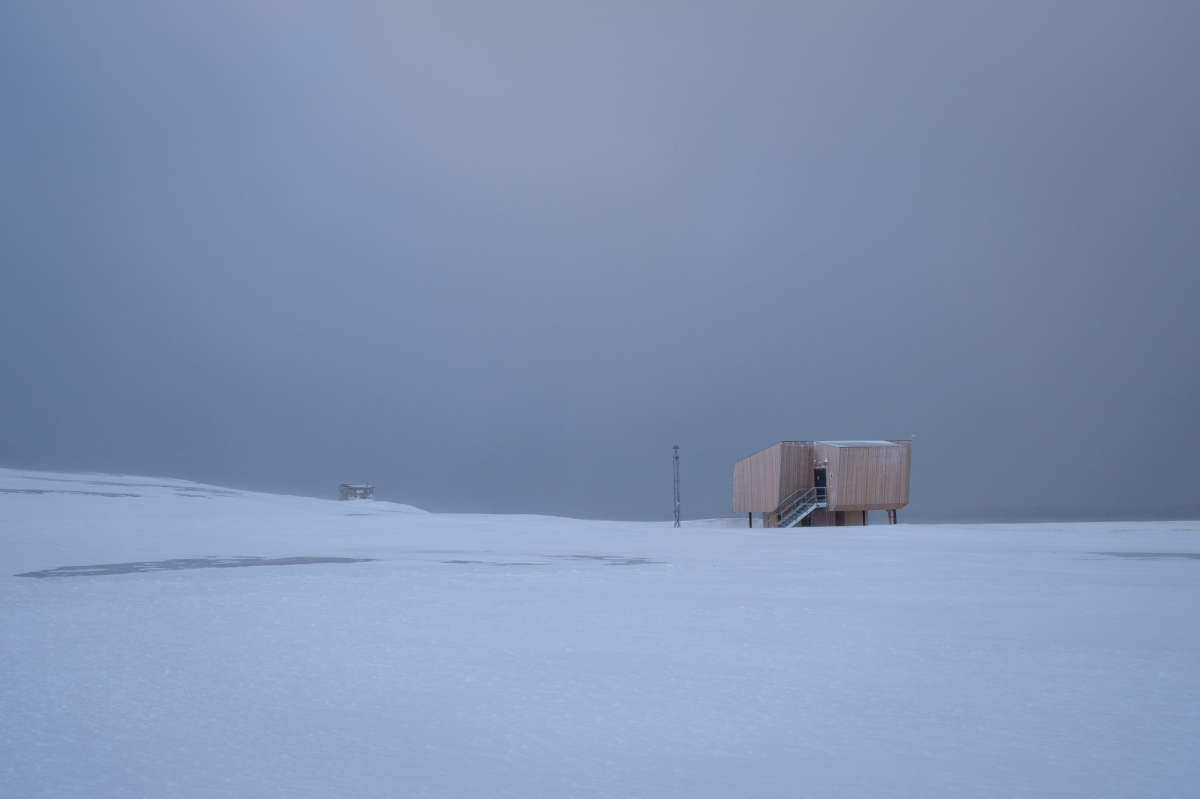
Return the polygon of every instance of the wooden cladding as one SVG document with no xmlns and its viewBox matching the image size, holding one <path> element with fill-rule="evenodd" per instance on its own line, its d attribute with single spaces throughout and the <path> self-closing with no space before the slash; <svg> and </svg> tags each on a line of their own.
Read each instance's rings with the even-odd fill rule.
<svg viewBox="0 0 1200 799">
<path fill-rule="evenodd" d="M 799 526 L 804 527 L 845 526 L 867 526 L 867 511 L 831 511 L 827 516 L 824 509 L 817 509 L 803 520 Z"/>
<path fill-rule="evenodd" d="M 782 442 L 779 497 L 781 503 L 786 500 L 797 490 L 812 488 L 814 480 L 813 467 L 814 453 L 813 442 L 803 441 Z"/>
<path fill-rule="evenodd" d="M 735 463 L 733 511 L 767 513 L 777 510 L 783 502 L 797 490 L 812 487 L 814 462 L 827 462 L 829 511 L 893 510 L 908 505 L 911 461 L 911 440 L 890 441 L 843 441 L 831 442 L 791 441 L 781 442 Z"/>
<path fill-rule="evenodd" d="M 831 510 L 886 510 L 907 506 L 909 499 L 909 478 L 911 458 L 911 441 L 890 442 L 815 442 L 814 449 L 817 461 L 828 460 L 830 506 Z"/>
<path fill-rule="evenodd" d="M 767 512 L 779 507 L 779 478 L 783 441 L 735 463 L 734 486 L 734 512 Z"/>
<path fill-rule="evenodd" d="M 734 486 L 734 512 L 773 512 L 788 497 L 798 489 L 812 487 L 813 442 L 784 441 L 779 443 L 735 463 Z"/>
</svg>

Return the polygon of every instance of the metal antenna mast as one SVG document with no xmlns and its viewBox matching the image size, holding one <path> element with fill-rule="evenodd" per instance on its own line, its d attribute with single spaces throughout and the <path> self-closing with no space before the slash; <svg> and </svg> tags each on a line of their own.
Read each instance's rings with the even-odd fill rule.
<svg viewBox="0 0 1200 799">
<path fill-rule="evenodd" d="M 674 528 L 680 527 L 680 491 L 679 468 L 679 445 L 673 446 L 673 465 L 674 487 Z"/>
</svg>

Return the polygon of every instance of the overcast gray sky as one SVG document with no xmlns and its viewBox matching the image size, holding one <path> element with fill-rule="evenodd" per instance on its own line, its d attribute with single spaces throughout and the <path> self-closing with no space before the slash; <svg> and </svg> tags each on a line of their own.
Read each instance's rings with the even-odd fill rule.
<svg viewBox="0 0 1200 799">
<path fill-rule="evenodd" d="M 681 445 L 685 517 L 730 516 L 733 461 L 782 439 L 915 438 L 911 519 L 1197 516 L 1200 499 L 1200 4 L 1189 2 L 474 3 L 154 2 L 0 3 L 0 466 L 174 476 L 249 488 L 332 497 L 340 481 L 372 481 L 381 497 L 440 511 L 536 512 L 600 518 L 670 518 L 671 444 Z"/>
</svg>

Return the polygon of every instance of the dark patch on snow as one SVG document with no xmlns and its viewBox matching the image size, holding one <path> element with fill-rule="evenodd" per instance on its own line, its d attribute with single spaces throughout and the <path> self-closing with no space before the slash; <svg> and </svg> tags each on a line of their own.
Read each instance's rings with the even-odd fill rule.
<svg viewBox="0 0 1200 799">
<path fill-rule="evenodd" d="M 0 493 L 25 494 L 41 495 L 48 494 L 65 494 L 112 497 L 140 497 L 141 495 L 130 493 L 114 493 L 76 490 L 50 489 L 22 489 L 0 488 Z"/>
<path fill-rule="evenodd" d="M 15 575 L 38 578 L 88 576 L 99 576 L 171 570 L 214 568 L 228 568 L 252 566 L 276 566 L 366 562 L 374 560 L 369 558 L 317 557 L 264 558 L 257 557 L 203 558 L 178 559 L 150 562 L 138 562 L 64 567 Z"/>
<path fill-rule="evenodd" d="M 1158 552 L 1099 552 L 1093 554 L 1135 559 L 1153 559 L 1170 558 L 1191 559 L 1200 560 L 1200 553 L 1180 553 Z"/>
<path fill-rule="evenodd" d="M 544 566 L 549 564 L 542 563 L 522 562 L 498 562 L 470 560 L 451 560 L 442 562 L 449 564 L 474 564 L 504 566 Z"/>
<path fill-rule="evenodd" d="M 197 486 L 175 485 L 104 481 L 72 480 L 59 478 L 37 477 L 25 477 L 21 479 L 72 483 L 102 486 L 133 487 L 147 487 L 166 488 L 184 492 L 192 492 L 218 495 L 235 496 L 240 496 L 242 492 L 225 489 Z"/>
<path fill-rule="evenodd" d="M 241 496 L 241 492 L 229 490 L 208 488 L 188 487 L 160 486 L 147 486 L 150 487 L 157 487 L 172 488 L 181 496 L 194 495 L 192 496 L 200 495 Z"/>
<path fill-rule="evenodd" d="M 546 556 L 562 560 L 583 560 L 599 562 L 607 566 L 624 566 L 658 564 L 666 563 L 662 561 L 654 561 L 647 558 L 600 555 L 574 555 L 560 555 Z M 455 559 L 441 562 L 449 564 L 471 564 L 505 566 L 545 566 L 551 564 L 528 562 L 506 562 L 477 560 Z"/>
<path fill-rule="evenodd" d="M 643 565 L 662 564 L 666 562 L 660 561 L 653 561 L 646 558 L 636 557 L 610 556 L 600 555 L 566 555 L 562 556 L 555 556 L 562 558 L 592 560 L 604 562 L 604 565 L 615 566 Z"/>
</svg>

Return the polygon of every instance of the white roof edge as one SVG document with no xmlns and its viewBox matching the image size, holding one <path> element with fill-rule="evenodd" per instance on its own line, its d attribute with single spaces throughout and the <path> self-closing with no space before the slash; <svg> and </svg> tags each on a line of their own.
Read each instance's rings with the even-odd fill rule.
<svg viewBox="0 0 1200 799">
<path fill-rule="evenodd" d="M 901 445 L 889 441 L 879 440 L 863 440 L 859 441 L 816 441 L 815 443 L 838 447 L 893 447 Z"/>
</svg>

